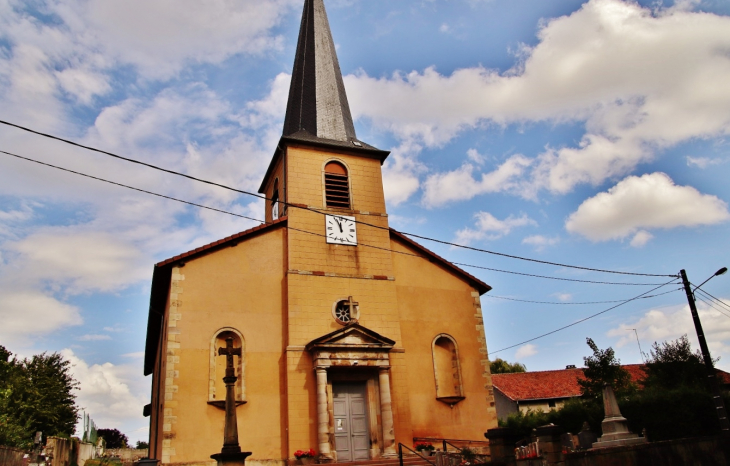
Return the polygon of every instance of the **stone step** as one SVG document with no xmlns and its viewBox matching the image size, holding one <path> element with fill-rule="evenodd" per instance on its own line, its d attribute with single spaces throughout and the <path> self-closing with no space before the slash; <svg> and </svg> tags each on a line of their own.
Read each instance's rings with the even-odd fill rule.
<svg viewBox="0 0 730 466">
<path fill-rule="evenodd" d="M 333 463 L 339 466 L 395 466 L 399 465 L 399 458 L 379 458 L 381 459 L 364 460 L 349 462 L 343 462 Z M 403 461 L 404 466 L 432 466 L 432 464 L 422 458 L 414 456 L 404 456 Z M 431 460 L 435 462 L 435 457 Z"/>
</svg>

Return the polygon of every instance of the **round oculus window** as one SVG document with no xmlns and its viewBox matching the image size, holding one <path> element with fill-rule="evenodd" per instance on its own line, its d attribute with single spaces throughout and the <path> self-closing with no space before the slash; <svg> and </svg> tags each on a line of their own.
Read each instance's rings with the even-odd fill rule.
<svg viewBox="0 0 730 466">
<path fill-rule="evenodd" d="M 357 322 L 359 315 L 359 307 L 356 303 L 353 307 L 354 308 L 352 313 L 351 310 L 350 303 L 348 299 L 343 299 L 336 302 L 333 307 L 333 316 L 338 323 L 345 325 L 355 322 Z"/>
</svg>

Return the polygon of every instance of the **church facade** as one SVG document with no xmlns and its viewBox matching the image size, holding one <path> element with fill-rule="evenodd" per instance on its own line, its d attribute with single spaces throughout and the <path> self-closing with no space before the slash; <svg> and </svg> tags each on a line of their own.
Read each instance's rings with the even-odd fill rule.
<svg viewBox="0 0 730 466">
<path fill-rule="evenodd" d="M 357 139 L 322 0 L 305 0 L 283 134 L 259 190 L 267 199 L 265 224 L 155 264 L 145 351 L 145 375 L 152 375 L 152 399 L 145 412 L 150 418 L 150 456 L 166 464 L 213 464 L 210 455 L 220 451 L 223 439 L 226 358 L 217 355 L 229 337 L 242 356 L 235 358 L 237 419 L 242 450 L 254 452 L 247 464 L 282 463 L 297 450 L 314 448 L 323 461 L 348 462 L 396 455 L 398 441 L 412 446 L 414 436 L 484 441 L 483 433 L 497 424 L 480 299 L 491 287 L 389 227 L 383 190 L 381 167 L 388 154 Z"/>
</svg>

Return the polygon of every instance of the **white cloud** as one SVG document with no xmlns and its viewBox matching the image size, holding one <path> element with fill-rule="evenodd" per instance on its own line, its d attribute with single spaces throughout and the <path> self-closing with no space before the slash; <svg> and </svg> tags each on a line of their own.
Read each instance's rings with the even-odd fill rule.
<svg viewBox="0 0 730 466">
<path fill-rule="evenodd" d="M 192 0 L 163 0 L 152 2 L 140 0 L 78 0 L 50 4 L 51 11 L 63 20 L 65 27 L 79 44 L 122 63 L 135 65 L 141 74 L 153 78 L 169 78 L 186 65 L 201 63 L 218 63 L 237 53 L 259 54 L 267 50 L 281 47 L 282 38 L 271 34 L 271 28 L 277 25 L 290 9 L 300 3 L 293 0 L 271 0 L 264 2 L 249 0 L 231 2 L 223 0 L 212 0 L 202 3 Z"/>
<path fill-rule="evenodd" d="M 99 341 L 110 340 L 112 339 L 110 335 L 102 334 L 86 334 L 77 338 L 77 340 L 82 341 Z"/>
<path fill-rule="evenodd" d="M 12 245 L 10 249 L 19 254 L 23 265 L 13 280 L 53 281 L 65 284 L 69 292 L 76 293 L 91 291 L 115 291 L 149 276 L 148 267 L 141 267 L 145 261 L 139 250 L 131 244 L 116 236 L 107 233 L 57 230 L 32 235 Z"/>
<path fill-rule="evenodd" d="M 470 163 L 464 163 L 460 168 L 449 172 L 430 175 L 424 183 L 423 203 L 428 207 L 437 207 L 455 201 L 470 199 L 477 195 L 488 193 L 504 191 L 516 191 L 522 189 L 516 180 L 522 176 L 526 169 L 532 161 L 521 155 L 513 155 L 490 173 L 481 173 L 481 179 L 475 180 L 473 176 L 474 166 Z M 474 154 L 468 156 L 473 159 Z"/>
<path fill-rule="evenodd" d="M 554 293 L 556 294 L 552 294 L 561 301 L 563 302 L 567 302 L 572 300 L 572 294 L 568 293 Z"/>
<path fill-rule="evenodd" d="M 537 354 L 537 347 L 532 344 L 527 344 L 518 348 L 515 354 L 515 359 L 519 360 L 525 358 L 532 356 Z"/>
<path fill-rule="evenodd" d="M 18 290 L 4 285 L 0 290 L 0 337 L 3 342 L 16 342 L 22 344 L 27 343 L 30 336 L 44 335 L 63 327 L 79 325 L 83 322 L 77 307 L 61 302 L 36 290 Z"/>
<path fill-rule="evenodd" d="M 630 242 L 631 247 L 642 247 L 649 241 L 653 238 L 652 234 L 644 230 L 639 230 L 633 237 Z"/>
<path fill-rule="evenodd" d="M 482 67 L 460 69 L 445 77 L 432 68 L 377 78 L 362 73 L 345 77 L 351 104 L 358 117 L 370 119 L 375 126 L 391 132 L 403 140 L 414 140 L 427 146 L 442 146 L 463 130 L 488 125 L 544 121 L 585 123 L 585 132 L 577 146 L 550 147 L 537 157 L 523 178 L 525 194 L 544 188 L 556 193 L 565 193 L 582 183 L 600 184 L 607 179 L 626 175 L 639 164 L 651 160 L 664 149 L 692 139 L 717 137 L 730 134 L 730 88 L 726 84 L 730 71 L 730 62 L 726 59 L 730 44 L 730 17 L 691 11 L 684 2 L 682 7 L 653 11 L 634 2 L 618 0 L 590 0 L 571 15 L 546 21 L 538 33 L 539 43 L 531 48 L 523 46 L 522 59 L 510 70 L 502 74 Z M 474 167 L 463 167 L 454 172 L 431 175 L 432 183 L 457 178 L 469 181 Z M 472 181 L 469 190 L 459 190 L 458 199 L 469 198 L 460 192 L 477 192 Z"/>
<path fill-rule="evenodd" d="M 542 250 L 548 246 L 552 246 L 560 242 L 560 237 L 546 237 L 542 235 L 533 235 L 526 237 L 522 240 L 522 244 L 526 244 L 534 246 L 538 250 Z"/>
<path fill-rule="evenodd" d="M 422 149 L 421 145 L 416 144 L 411 141 L 405 141 L 399 146 L 393 149 L 390 155 L 384 164 L 382 170 L 383 186 L 386 201 L 390 204 L 396 206 L 406 201 L 413 193 L 417 191 L 420 185 L 418 174 L 423 172 L 426 168 L 418 161 L 417 157 Z"/>
<path fill-rule="evenodd" d="M 687 162 L 687 166 L 695 166 L 701 169 L 704 169 L 710 166 L 717 165 L 725 162 L 721 159 L 702 157 L 695 157 L 687 156 L 686 158 Z"/>
<path fill-rule="evenodd" d="M 721 223 L 730 219 L 727 204 L 715 196 L 702 194 L 691 186 L 677 186 L 665 173 L 651 173 L 640 177 L 632 176 L 626 178 L 610 189 L 584 201 L 575 212 L 570 215 L 566 222 L 566 229 L 570 232 L 582 235 L 593 241 L 604 241 L 614 239 L 622 239 L 635 234 L 632 245 L 641 246 L 650 239 L 650 234 L 645 229 L 688 227 Z"/>
<path fill-rule="evenodd" d="M 512 229 L 530 225 L 538 225 L 535 221 L 531 219 L 524 214 L 518 217 L 511 215 L 501 221 L 488 212 L 480 211 L 474 215 L 476 222 L 476 229 L 465 228 L 457 231 L 455 242 L 463 245 L 467 245 L 474 241 L 491 240 L 498 239 L 510 233 Z"/>
<path fill-rule="evenodd" d="M 628 344 L 635 344 L 635 336 L 632 329 L 636 329 L 640 339 L 646 346 L 653 343 L 676 339 L 683 335 L 687 334 L 694 350 L 700 349 L 690 311 L 688 305 L 681 305 L 649 310 L 637 319 L 611 329 L 607 332 L 607 336 L 617 338 L 616 347 L 620 348 Z M 730 318 L 711 308 L 703 302 L 698 299 L 697 306 L 704 333 L 713 358 L 722 357 L 718 364 L 727 371 L 730 363 Z M 730 307 L 730 300 L 722 299 L 725 305 Z M 724 309 L 721 305 L 715 303 L 716 307 Z"/>
<path fill-rule="evenodd" d="M 115 365 L 108 362 L 101 364 L 89 364 L 84 360 L 80 358 L 70 349 L 64 349 L 61 353 L 64 358 L 71 362 L 71 372 L 73 376 L 80 384 L 77 399 L 77 404 L 80 408 L 88 413 L 100 428 L 117 428 L 128 435 L 142 428 L 148 421 L 142 417 L 142 408 L 149 400 L 149 381 L 142 376 L 138 365 Z M 144 440 L 143 435 L 139 435 L 138 440 Z"/>
</svg>

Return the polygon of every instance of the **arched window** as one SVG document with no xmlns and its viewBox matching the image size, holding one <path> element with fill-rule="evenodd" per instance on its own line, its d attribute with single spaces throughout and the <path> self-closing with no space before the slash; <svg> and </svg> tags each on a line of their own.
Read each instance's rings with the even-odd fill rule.
<svg viewBox="0 0 730 466">
<path fill-rule="evenodd" d="M 272 220 L 275 220 L 279 218 L 279 182 L 277 178 L 274 183 L 274 187 L 273 192 L 271 198 L 271 208 Z"/>
<path fill-rule="evenodd" d="M 210 404 L 225 410 L 225 404 L 226 388 L 223 379 L 226 367 L 226 356 L 218 356 L 218 348 L 225 347 L 227 337 L 233 338 L 233 348 L 241 348 L 241 357 L 234 356 L 234 365 L 237 378 L 235 390 L 236 406 L 246 403 L 245 394 L 245 349 L 244 340 L 240 332 L 232 328 L 222 328 L 216 332 L 211 340 L 210 349 L 208 404 Z"/>
<path fill-rule="evenodd" d="M 349 183 L 347 170 L 341 163 L 332 161 L 326 164 L 324 170 L 325 190 L 326 206 L 349 209 L 350 205 Z"/>
<path fill-rule="evenodd" d="M 433 340 L 432 349 L 436 388 L 436 396 L 438 400 L 453 405 L 464 399 L 461 379 L 461 375 L 457 343 L 452 337 L 446 334 L 440 334 Z"/>
</svg>

